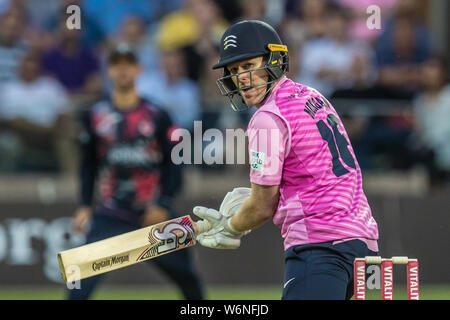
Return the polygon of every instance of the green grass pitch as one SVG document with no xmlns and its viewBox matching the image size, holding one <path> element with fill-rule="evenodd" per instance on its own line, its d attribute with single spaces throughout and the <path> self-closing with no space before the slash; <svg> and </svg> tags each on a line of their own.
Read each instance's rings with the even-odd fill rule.
<svg viewBox="0 0 450 320">
<path fill-rule="evenodd" d="M 120 287 L 102 286 L 94 294 L 93 299 L 102 300 L 170 300 L 181 299 L 179 292 L 173 287 L 168 286 L 160 287 Z M 213 300 L 279 300 L 281 296 L 281 287 L 273 286 L 215 286 L 211 285 L 206 287 L 206 298 Z M 64 286 L 59 287 L 7 287 L 0 287 L 0 300 L 58 300 L 64 298 Z M 420 300 L 450 300 L 450 284 L 446 285 L 431 285 L 421 286 L 420 295 Z M 394 299 L 406 300 L 406 287 L 399 285 L 394 291 Z M 367 300 L 379 300 L 381 296 L 380 290 L 367 290 Z"/>
</svg>

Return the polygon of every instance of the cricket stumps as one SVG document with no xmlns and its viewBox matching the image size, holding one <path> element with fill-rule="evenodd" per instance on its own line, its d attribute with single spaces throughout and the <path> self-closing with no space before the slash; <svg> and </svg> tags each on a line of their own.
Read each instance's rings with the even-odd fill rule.
<svg viewBox="0 0 450 320">
<path fill-rule="evenodd" d="M 419 267 L 417 259 L 410 259 L 407 257 L 401 256 L 397 256 L 387 259 L 377 256 L 367 256 L 363 258 L 355 258 L 353 267 L 354 275 L 354 296 L 355 300 L 366 300 L 366 264 L 377 264 L 381 265 L 381 292 L 382 300 L 393 300 L 393 269 L 395 264 L 401 264 L 406 265 L 407 279 L 407 284 L 408 300 L 419 300 Z"/>
</svg>

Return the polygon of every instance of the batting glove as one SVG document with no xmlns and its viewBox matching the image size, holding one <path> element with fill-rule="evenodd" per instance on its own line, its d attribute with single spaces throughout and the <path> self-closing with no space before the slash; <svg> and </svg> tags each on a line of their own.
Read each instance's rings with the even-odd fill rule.
<svg viewBox="0 0 450 320">
<path fill-rule="evenodd" d="M 208 232 L 198 235 L 197 240 L 200 244 L 206 247 L 218 249 L 237 249 L 240 245 L 242 236 L 246 235 L 250 231 L 242 232 L 235 231 L 230 224 L 231 216 L 227 217 L 221 214 L 219 211 L 209 208 L 198 206 L 193 208 L 193 213 L 200 218 L 208 221 L 212 227 Z"/>
<path fill-rule="evenodd" d="M 239 211 L 245 201 L 250 197 L 251 193 L 251 188 L 240 187 L 232 189 L 232 191 L 227 193 L 222 202 L 218 211 L 224 215 L 224 216 L 229 217 L 233 215 Z"/>
</svg>

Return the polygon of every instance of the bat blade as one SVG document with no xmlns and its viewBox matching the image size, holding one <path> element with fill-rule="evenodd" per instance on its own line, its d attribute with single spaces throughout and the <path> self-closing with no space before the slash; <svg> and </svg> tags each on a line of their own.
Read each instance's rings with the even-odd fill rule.
<svg viewBox="0 0 450 320">
<path fill-rule="evenodd" d="M 58 253 L 58 261 L 62 277 L 65 282 L 72 282 L 128 266 L 188 247 L 192 246 L 196 244 L 196 235 L 209 229 L 210 225 L 203 220 L 197 223 L 192 220 L 190 216 L 186 215 L 175 219 L 170 220 L 154 225 L 92 243 L 68 250 L 62 251 Z"/>
</svg>

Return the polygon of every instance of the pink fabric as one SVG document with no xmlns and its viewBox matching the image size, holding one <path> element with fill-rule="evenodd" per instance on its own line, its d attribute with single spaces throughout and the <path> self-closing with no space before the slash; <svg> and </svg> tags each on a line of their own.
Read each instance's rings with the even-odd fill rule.
<svg viewBox="0 0 450 320">
<path fill-rule="evenodd" d="M 362 188 L 361 172 L 350 143 L 346 146 L 354 160 L 356 169 L 350 167 L 344 163 L 340 155 L 338 159 L 348 173 L 338 176 L 333 173 L 333 160 L 328 142 L 322 136 L 316 124 L 320 121 L 328 126 L 330 134 L 334 135 L 328 121 L 329 114 L 337 120 L 339 133 L 349 140 L 341 121 L 335 110 L 324 97 L 314 89 L 295 83 L 289 79 L 283 77 L 271 92 L 264 105 L 257 110 L 248 125 L 250 161 L 252 165 L 250 172 L 250 182 L 263 185 L 280 185 L 280 202 L 272 221 L 281 229 L 285 250 L 295 245 L 357 238 L 371 240 L 371 248 L 378 238 L 378 227 L 371 214 L 371 210 Z M 266 131 L 270 129 L 279 132 L 280 136 L 275 136 L 267 143 L 255 142 L 260 140 L 259 129 Z M 261 149 L 262 144 L 266 149 Z"/>
<path fill-rule="evenodd" d="M 286 125 L 280 117 L 271 112 L 260 111 L 257 116 L 252 117 L 250 122 L 248 131 L 249 143 L 249 151 L 251 167 L 251 182 L 263 185 L 277 185 L 281 184 L 283 165 L 284 159 L 288 152 L 289 136 L 289 132 Z M 259 159 L 259 166 L 257 163 Z"/>
</svg>

